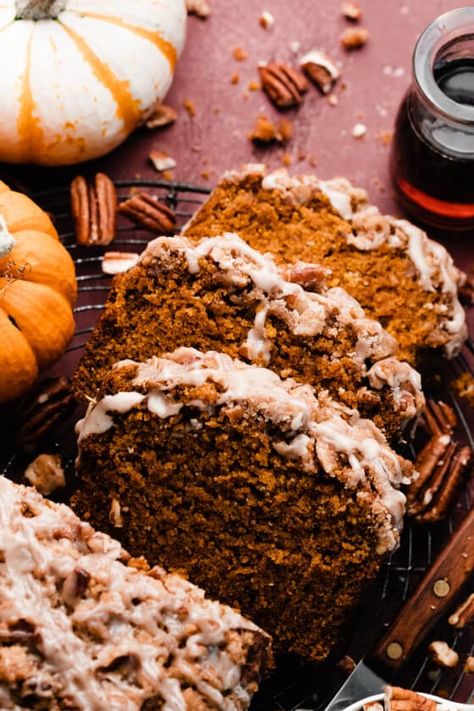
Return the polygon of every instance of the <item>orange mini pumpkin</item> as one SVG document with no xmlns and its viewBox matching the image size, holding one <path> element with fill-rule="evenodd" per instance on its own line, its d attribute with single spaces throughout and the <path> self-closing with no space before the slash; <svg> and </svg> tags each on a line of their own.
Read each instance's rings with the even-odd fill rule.
<svg viewBox="0 0 474 711">
<path fill-rule="evenodd" d="M 56 231 L 48 215 L 26 196 L 10 189 L 0 181 L 0 403 L 8 402 L 20 396 L 32 386 L 41 370 L 53 364 L 63 353 L 74 332 L 73 306 L 76 298 L 76 279 L 73 261 L 65 248 L 61 245 Z"/>
</svg>

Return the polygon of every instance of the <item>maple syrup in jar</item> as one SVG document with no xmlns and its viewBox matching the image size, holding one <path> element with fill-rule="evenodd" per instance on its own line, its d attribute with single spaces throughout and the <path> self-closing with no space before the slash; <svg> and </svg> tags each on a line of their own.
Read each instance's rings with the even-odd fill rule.
<svg viewBox="0 0 474 711">
<path fill-rule="evenodd" d="M 391 175 L 399 201 L 414 217 L 436 227 L 462 230 L 474 228 L 474 6 L 451 11 L 439 17 L 423 32 L 416 46 L 413 59 L 413 83 L 403 100 L 398 113 L 391 153 L 390 165 Z"/>
</svg>

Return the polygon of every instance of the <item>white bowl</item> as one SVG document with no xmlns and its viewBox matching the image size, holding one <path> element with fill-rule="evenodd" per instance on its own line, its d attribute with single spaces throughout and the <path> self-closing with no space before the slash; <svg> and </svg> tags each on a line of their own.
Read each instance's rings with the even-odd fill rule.
<svg viewBox="0 0 474 711">
<path fill-rule="evenodd" d="M 442 699 L 439 697 L 434 696 L 430 694 L 423 693 L 422 695 L 437 702 L 437 703 L 442 704 L 444 709 L 447 711 L 468 711 L 466 710 L 474 711 L 474 704 L 458 704 L 454 702 Z M 362 707 L 364 704 L 376 701 L 382 702 L 385 694 L 381 693 L 366 698 L 356 702 L 344 708 L 344 711 L 361 711 Z"/>
</svg>

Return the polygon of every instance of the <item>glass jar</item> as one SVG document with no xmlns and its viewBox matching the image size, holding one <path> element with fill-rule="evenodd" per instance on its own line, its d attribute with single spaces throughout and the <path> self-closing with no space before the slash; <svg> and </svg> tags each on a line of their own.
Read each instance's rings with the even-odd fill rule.
<svg viewBox="0 0 474 711">
<path fill-rule="evenodd" d="M 390 166 L 391 175 L 398 198 L 407 211 L 420 220 L 436 227 L 454 229 L 474 229 L 474 7 L 464 7 L 443 14 L 424 30 L 416 45 L 413 58 L 413 83 L 403 100 L 398 113 L 391 153 Z"/>
</svg>

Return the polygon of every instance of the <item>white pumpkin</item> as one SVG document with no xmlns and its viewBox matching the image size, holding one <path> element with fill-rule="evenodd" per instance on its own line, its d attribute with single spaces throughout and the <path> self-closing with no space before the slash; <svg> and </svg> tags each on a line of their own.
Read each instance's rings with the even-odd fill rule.
<svg viewBox="0 0 474 711">
<path fill-rule="evenodd" d="M 0 161 L 17 163 L 28 162 L 51 165 L 76 163 L 103 155 L 118 145 L 135 129 L 154 102 L 163 98 L 170 86 L 176 61 L 184 45 L 186 19 L 185 0 L 0 0 Z"/>
</svg>

